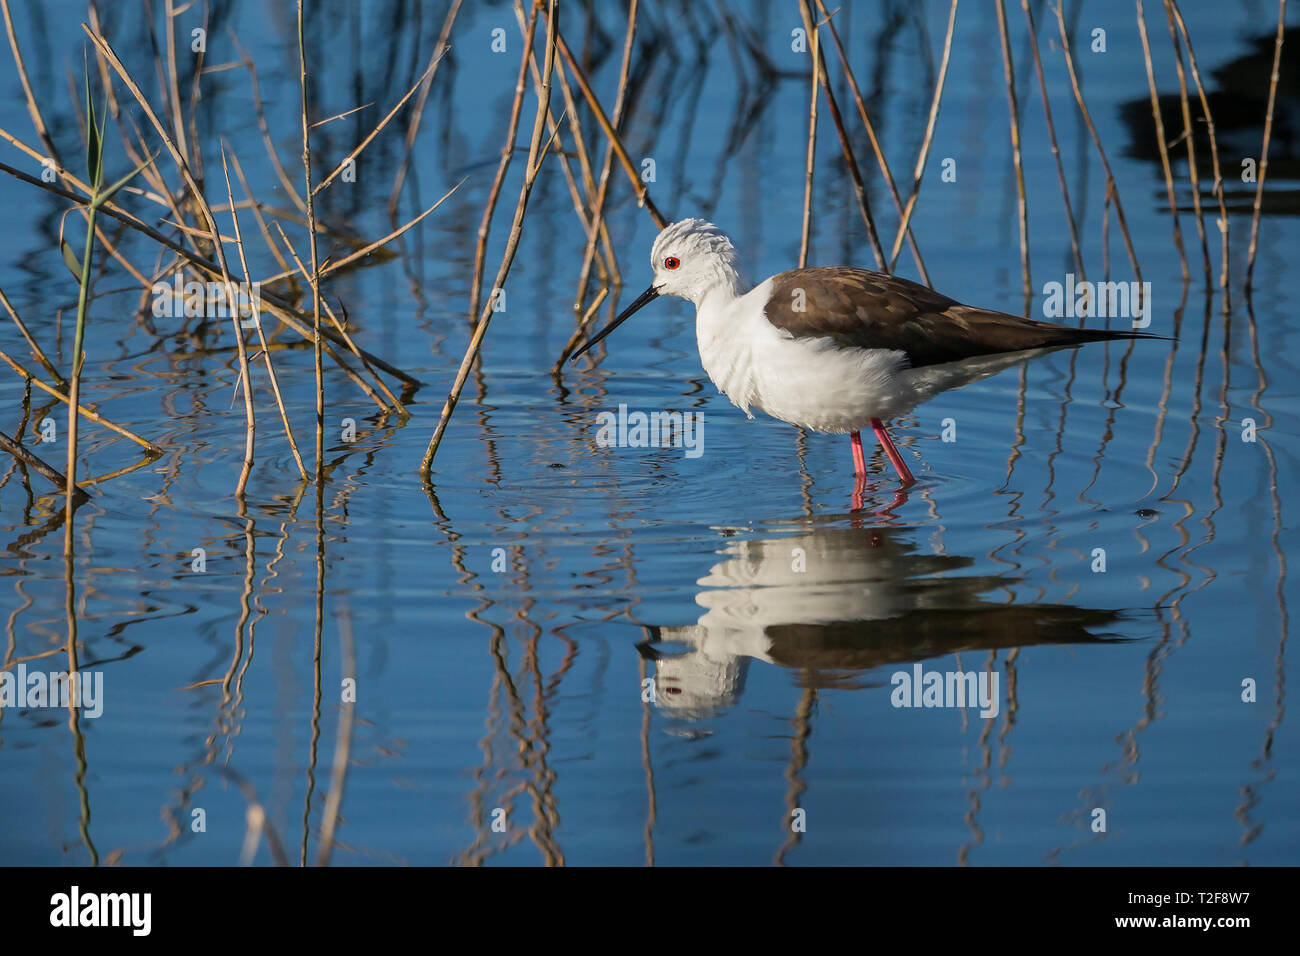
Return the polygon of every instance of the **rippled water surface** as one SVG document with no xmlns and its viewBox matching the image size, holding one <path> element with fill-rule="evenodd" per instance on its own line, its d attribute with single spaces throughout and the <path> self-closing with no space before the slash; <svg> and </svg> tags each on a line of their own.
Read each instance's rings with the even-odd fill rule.
<svg viewBox="0 0 1300 956">
<path fill-rule="evenodd" d="M 926 403 L 894 430 L 919 482 L 903 493 L 876 447 L 865 492 L 855 501 L 849 442 L 740 412 L 701 371 L 688 303 L 661 298 L 559 378 L 550 371 L 569 336 L 587 236 L 554 155 L 538 179 L 504 297 L 425 487 L 417 469 L 468 341 L 475 235 L 504 141 L 519 62 L 520 32 L 509 3 L 464 3 L 425 105 L 396 210 L 388 209 L 412 113 L 404 109 L 357 160 L 355 182 L 334 181 L 318 195 L 322 256 L 339 257 L 416 216 L 463 179 L 460 189 L 410 232 L 324 283 L 330 303 L 343 302 L 357 343 L 420 381 L 405 418 L 386 414 L 327 358 L 325 483 L 301 483 L 262 364 L 254 370 L 258 451 L 246 498 L 235 498 L 246 429 L 230 323 L 152 317 L 122 263 L 97 259 L 82 400 L 165 449 L 142 467 L 138 446 L 91 422 L 82 427 L 79 475 L 106 476 L 77 514 L 68 573 L 61 503 L 45 480 L 0 457 L 0 587 L 5 673 L 67 670 L 70 628 L 82 671 L 102 675 L 102 714 L 16 704 L 0 708 L 0 863 L 236 864 L 315 861 L 328 843 L 333 864 L 1287 864 L 1300 849 L 1299 748 L 1285 702 L 1297 451 L 1297 320 L 1287 275 L 1297 253 L 1298 84 L 1284 52 L 1252 297 L 1243 288 L 1255 185 L 1241 182 L 1242 158 L 1258 156 L 1277 10 L 1265 3 L 1183 5 L 1216 120 L 1230 216 L 1230 302 L 1205 282 L 1184 152 L 1174 166 L 1191 282 L 1181 281 L 1133 7 L 1119 0 L 1066 5 L 1075 59 L 1153 301 L 1150 330 L 1177 340 L 1121 342 L 1040 356 Z M 793 267 L 799 255 L 807 140 L 808 56 L 791 51 L 795 4 L 642 3 L 623 129 L 631 155 L 654 163 L 650 194 L 669 217 L 706 216 L 730 232 L 755 277 Z M 960 5 L 943 101 L 912 226 L 935 287 L 963 301 L 1017 312 L 1025 307 L 1003 65 L 993 7 Z M 226 203 L 220 145 L 239 158 L 253 192 L 305 256 L 307 233 L 266 152 L 235 37 L 254 61 L 272 143 L 301 193 L 296 27 L 291 6 L 213 2 L 196 125 L 210 202 Z M 319 182 L 421 77 L 448 8 L 393 2 L 315 4 L 306 32 L 314 118 L 371 105 L 312 131 Z M 908 189 L 940 64 L 948 4 L 844 3 L 835 21 L 901 189 Z M 0 287 L 59 370 L 70 368 L 77 293 L 56 248 L 67 201 L 3 175 Z M 1057 134 L 1089 278 L 1134 278 L 1098 155 L 1073 99 L 1052 9 L 1033 3 Z M 1042 316 L 1043 286 L 1076 271 L 1022 11 L 1008 2 L 1028 197 L 1033 316 Z M 53 139 L 75 172 L 81 148 L 67 77 L 79 88 L 86 7 L 69 2 L 15 9 L 15 31 Z M 876 265 L 824 102 L 816 157 L 810 264 Z M 58 466 L 65 458 L 66 409 L 7 369 L 0 376 L 1 429 Z M 596 318 L 642 291 L 655 227 L 614 165 L 606 223 L 626 289 L 613 289 Z M 595 15 L 564 3 L 563 29 L 607 104 L 618 86 L 625 7 L 597 3 Z M 619 407 L 700 414 L 703 449 L 601 447 L 598 416 Z M 303 456 L 312 457 L 315 383 L 310 346 L 278 328 L 273 362 Z M 99 11 L 101 28 L 153 103 L 162 102 L 144 6 L 124 2 Z M 984 707 L 901 706 L 900 680 L 969 671 L 992 696 Z M 832 48 L 829 65 L 887 246 L 899 223 Z M 39 149 L 12 57 L 0 54 L 0 128 Z M 487 286 L 501 257 L 526 160 L 521 150 L 507 177 L 486 257 Z M 1177 75 L 1160 3 L 1147 10 L 1157 85 L 1177 108 Z M 105 234 L 143 274 L 162 270 L 157 244 L 109 224 Z M 254 276 L 281 272 L 247 206 L 239 217 Z M 197 5 L 176 15 L 181 89 L 190 90 L 195 65 L 185 39 L 204 17 Z M 1209 254 L 1217 282 L 1219 244 L 1209 158 L 1200 156 Z M 179 240 L 170 212 L 135 194 L 121 203 Z M 7 315 L 0 349 L 48 379 Z M 599 172 L 605 141 L 586 107 L 577 111 Z M 39 179 L 40 164 L 6 142 L 0 161 Z M 110 121 L 109 175 L 130 167 Z M 114 96 L 142 131 L 148 124 L 119 81 Z M 535 106 L 529 94 L 517 143 L 526 149 Z M 70 214 L 64 232 L 79 250 L 85 226 Z M 153 4 L 153 28 L 165 52 L 162 4 Z M 897 271 L 918 277 L 906 246 Z"/>
</svg>

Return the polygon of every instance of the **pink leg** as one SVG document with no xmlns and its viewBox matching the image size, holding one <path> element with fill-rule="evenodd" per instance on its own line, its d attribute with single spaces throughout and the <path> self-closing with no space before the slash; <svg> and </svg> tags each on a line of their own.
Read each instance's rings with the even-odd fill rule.
<svg viewBox="0 0 1300 956">
<path fill-rule="evenodd" d="M 863 477 L 866 473 L 866 469 L 865 458 L 860 436 L 860 432 L 855 431 L 850 434 L 852 450 L 854 461 L 855 475 Z"/>
<path fill-rule="evenodd" d="M 881 420 L 872 418 L 872 426 L 878 440 L 894 468 L 898 473 L 904 485 L 911 485 L 915 480 L 899 452 L 889 436 Z M 857 448 L 860 452 L 860 443 Z"/>
</svg>

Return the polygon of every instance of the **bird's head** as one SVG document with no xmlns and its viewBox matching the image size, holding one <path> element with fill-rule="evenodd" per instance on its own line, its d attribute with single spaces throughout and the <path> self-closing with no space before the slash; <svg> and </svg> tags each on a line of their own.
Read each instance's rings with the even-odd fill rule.
<svg viewBox="0 0 1300 956">
<path fill-rule="evenodd" d="M 646 304 L 661 295 L 670 295 L 687 299 L 698 307 L 711 292 L 724 289 L 734 296 L 742 293 L 744 283 L 736 250 L 730 239 L 710 222 L 692 218 L 678 221 L 664 228 L 655 239 L 651 253 L 653 280 L 649 288 L 636 299 L 603 330 L 589 340 L 572 358 L 577 358 L 591 348 Z"/>
</svg>

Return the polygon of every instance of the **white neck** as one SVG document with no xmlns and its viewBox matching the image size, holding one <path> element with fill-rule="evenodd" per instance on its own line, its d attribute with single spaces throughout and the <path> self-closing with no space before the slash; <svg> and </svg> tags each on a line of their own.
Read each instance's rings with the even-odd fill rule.
<svg viewBox="0 0 1300 956">
<path fill-rule="evenodd" d="M 700 281 L 691 288 L 688 295 L 684 296 L 700 310 L 708 301 L 712 308 L 722 308 L 750 290 L 752 286 L 738 268 L 729 263 L 718 261 L 712 264 L 706 275 L 702 276 Z"/>
</svg>

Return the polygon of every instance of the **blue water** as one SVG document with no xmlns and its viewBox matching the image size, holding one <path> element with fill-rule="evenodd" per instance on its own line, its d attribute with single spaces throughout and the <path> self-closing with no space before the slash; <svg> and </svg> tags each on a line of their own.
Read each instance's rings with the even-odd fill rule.
<svg viewBox="0 0 1300 956">
<path fill-rule="evenodd" d="M 387 415 L 326 359 L 326 479 L 321 496 L 299 481 L 262 365 L 255 370 L 258 451 L 245 501 L 235 498 L 245 418 L 230 325 L 138 315 L 140 286 L 118 262 L 98 260 L 82 400 L 165 448 L 162 458 L 101 482 L 76 516 L 72 579 L 78 665 L 103 677 L 102 715 L 71 720 L 62 707 L 0 707 L 0 863 L 232 865 L 316 862 L 328 837 L 332 864 L 1288 864 L 1300 849 L 1299 750 L 1284 704 L 1296 469 L 1298 323 L 1285 290 L 1300 231 L 1294 214 L 1296 87 L 1285 56 L 1252 297 L 1243 290 L 1254 188 L 1238 172 L 1263 132 L 1243 56 L 1273 46 L 1275 6 L 1184 4 L 1201 75 L 1215 91 L 1230 216 L 1230 306 L 1204 279 L 1182 144 L 1174 165 L 1191 281 L 1184 285 L 1153 135 L 1134 9 L 1119 1 L 1067 5 L 1075 58 L 1153 300 L 1151 331 L 1177 338 L 1053 353 L 934 399 L 894 427 L 919 483 L 903 495 L 877 448 L 863 501 L 855 501 L 849 443 L 736 410 L 700 369 L 688 304 L 660 298 L 611 337 L 602 358 L 550 374 L 569 335 L 586 238 L 554 155 L 537 181 L 505 296 L 425 487 L 417 470 L 466 345 L 476 232 L 503 143 L 519 62 L 520 34 L 510 5 L 465 3 L 426 103 L 396 215 L 400 225 L 466 182 L 412 232 L 324 285 L 345 306 L 356 343 L 421 380 L 407 419 Z M 632 157 L 655 160 L 651 196 L 669 217 L 706 216 L 730 232 L 755 278 L 793 267 L 799 255 L 809 94 L 808 55 L 791 51 L 796 7 L 762 3 L 643 4 L 623 131 Z M 965 302 L 1018 312 L 1024 306 L 1006 92 L 994 8 L 963 3 L 913 228 L 935 287 Z M 239 157 L 254 193 L 305 256 L 306 235 L 265 151 L 232 29 L 255 62 L 273 144 L 301 193 L 296 24 L 290 6 L 216 5 L 206 66 L 197 114 L 209 202 L 226 203 L 220 139 Z M 314 118 L 372 105 L 312 131 L 319 182 L 424 72 L 448 5 L 312 4 L 307 41 Z M 4 671 L 68 668 L 62 498 L 4 457 L 0 512 Z M 946 26 L 947 3 L 844 4 L 835 17 L 897 181 L 906 191 L 924 132 Z M 55 248 L 66 201 L 4 175 L 0 286 L 59 370 L 70 368 L 77 292 Z M 1096 150 L 1072 98 L 1053 12 L 1034 5 L 1052 109 L 1089 278 L 1134 279 Z M 1075 270 L 1022 11 L 1007 3 L 1024 140 L 1034 315 L 1041 315 L 1043 286 Z M 80 71 L 85 7 L 71 2 L 15 11 L 15 30 L 54 142 L 77 174 L 81 149 L 66 73 Z M 336 181 L 318 195 L 322 258 L 394 229 L 388 206 L 411 113 L 403 112 L 358 158 L 355 182 Z M 810 264 L 876 265 L 823 100 L 819 116 Z M 611 290 L 596 321 L 644 289 L 654 225 L 614 165 L 606 223 L 626 288 Z M 6 370 L 0 377 L 3 430 L 61 468 L 67 411 Z M 600 447 L 599 414 L 619 408 L 700 413 L 704 449 Z M 564 4 L 563 29 L 608 105 L 618 83 L 625 10 L 599 3 L 595 15 Z M 996 674 L 997 709 L 892 706 L 895 675 L 926 671 Z M 272 356 L 302 455 L 312 456 L 315 390 L 311 351 L 285 329 Z M 101 10 L 104 31 L 155 107 L 162 102 L 142 6 Z M 887 247 L 899 223 L 829 41 L 828 63 Z M 139 464 L 138 446 L 87 422 L 79 443 L 82 479 Z M 12 56 L 0 54 L 0 128 L 38 148 Z M 485 286 L 498 267 L 525 164 L 522 150 L 508 172 L 487 252 Z M 1146 5 L 1159 91 L 1178 92 L 1164 11 Z M 280 272 L 247 207 L 239 217 L 254 276 Z M 157 244 L 110 226 L 109 236 L 142 273 L 157 269 Z M 176 17 L 182 88 L 194 70 L 186 38 L 204 14 L 195 6 Z M 1202 149 L 1209 255 L 1218 278 L 1217 204 Z M 41 367 L 6 316 L 0 347 L 34 371 Z M 170 212 L 138 195 L 121 202 L 171 236 Z M 115 126 L 109 124 L 109 176 L 130 169 Z M 0 161 L 39 177 L 40 165 L 6 143 Z M 585 108 L 580 121 L 600 167 L 605 141 Z M 781 75 L 764 78 L 738 27 Z M 530 93 L 516 143 L 526 149 L 535 107 Z M 78 249 L 85 229 L 74 212 L 64 231 Z M 57 426 L 53 444 L 34 440 L 46 416 Z M 1106 53 L 1089 50 L 1094 28 L 1106 30 Z M 897 271 L 919 277 L 905 245 Z"/>
</svg>

